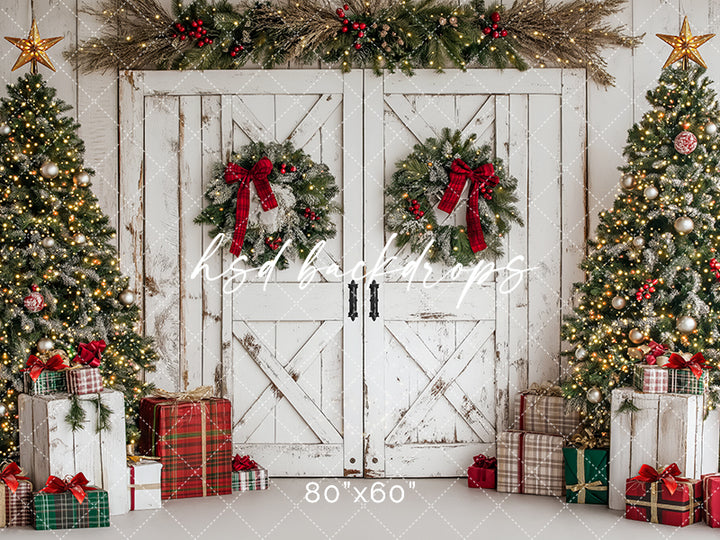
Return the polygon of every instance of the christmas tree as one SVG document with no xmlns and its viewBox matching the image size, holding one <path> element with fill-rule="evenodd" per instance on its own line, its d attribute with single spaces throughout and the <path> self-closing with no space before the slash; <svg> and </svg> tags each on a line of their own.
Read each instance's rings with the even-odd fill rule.
<svg viewBox="0 0 720 540">
<path fill-rule="evenodd" d="M 565 396 L 585 414 L 587 423 L 596 434 L 607 433 L 611 392 L 614 387 L 632 385 L 632 365 L 642 360 L 648 349 L 638 350 L 642 344 L 652 346 L 658 356 L 665 347 L 672 351 L 692 353 L 701 352 L 712 367 L 717 367 L 720 356 L 717 345 L 720 340 L 720 245 L 720 185 L 718 181 L 720 155 L 717 133 L 720 111 L 697 47 L 712 36 L 691 36 L 686 21 L 680 36 L 659 36 L 675 47 L 666 66 L 682 58 L 684 66 L 664 68 L 657 87 L 646 94 L 652 108 L 630 131 L 624 153 L 627 160 L 621 180 L 622 191 L 610 209 L 601 213 L 595 239 L 589 242 L 589 254 L 581 265 L 586 273 L 586 282 L 576 286 L 579 304 L 564 325 L 563 336 L 573 347 L 570 354 L 571 379 L 564 383 Z M 720 380 L 719 371 L 710 370 L 710 396 L 707 407 L 714 407 L 718 393 L 712 389 Z M 703 66 L 686 67 L 688 57 Z"/>
<path fill-rule="evenodd" d="M 72 118 L 62 114 L 71 108 L 55 96 L 55 92 L 37 72 L 37 61 L 53 68 L 45 50 L 60 39 L 40 40 L 35 22 L 28 39 L 11 39 L 23 52 L 14 68 L 32 61 L 32 72 L 8 87 L 8 97 L 0 100 L 0 343 L 2 389 L 0 393 L 0 459 L 13 456 L 17 450 L 17 393 L 22 390 L 22 370 L 29 355 L 61 350 L 73 358 L 80 343 L 101 339 L 107 343 L 100 366 L 105 387 L 124 391 L 129 438 L 137 432 L 134 421 L 139 398 L 150 389 L 142 380 L 142 371 L 152 369 L 156 358 L 150 341 L 135 332 L 139 311 L 126 279 L 119 271 L 116 249 L 110 242 L 115 233 L 90 189 L 92 171 L 83 165 L 84 146 L 77 133 L 78 125 Z"/>
</svg>

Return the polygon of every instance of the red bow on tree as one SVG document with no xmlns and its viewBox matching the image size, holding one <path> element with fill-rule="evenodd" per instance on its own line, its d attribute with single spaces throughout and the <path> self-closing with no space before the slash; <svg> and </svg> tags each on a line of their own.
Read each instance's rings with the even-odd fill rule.
<svg viewBox="0 0 720 540">
<path fill-rule="evenodd" d="M 225 170 L 224 176 L 226 184 L 240 183 L 237 194 L 236 215 L 235 229 L 230 251 L 234 256 L 239 256 L 243 245 L 248 222 L 250 199 L 250 182 L 253 182 L 261 202 L 263 211 L 267 211 L 278 206 L 277 202 L 271 188 L 268 177 L 273 168 L 272 162 L 266 157 L 262 157 L 249 171 L 235 163 L 229 162 Z"/>
<path fill-rule="evenodd" d="M 668 489 L 671 495 L 676 491 L 678 480 L 686 480 L 679 476 L 681 473 L 677 465 L 674 463 L 664 468 L 659 474 L 656 469 L 649 465 L 645 464 L 641 466 L 638 476 L 631 478 L 634 480 L 640 480 L 644 482 L 662 482 Z"/>
<path fill-rule="evenodd" d="M 39 491 L 46 493 L 63 493 L 69 491 L 73 494 L 79 503 L 82 504 L 86 497 L 86 491 L 93 490 L 96 488 L 87 487 L 88 481 L 83 473 L 78 473 L 69 480 L 64 480 L 58 477 L 52 475 L 48 477 L 45 487 Z"/>
<path fill-rule="evenodd" d="M 14 461 L 6 465 L 0 472 L 0 481 L 4 482 L 13 493 L 15 493 L 19 485 L 19 480 L 29 480 L 29 478 L 25 476 L 21 476 L 22 470 Z"/>
<path fill-rule="evenodd" d="M 467 231 L 471 248 L 474 253 L 484 250 L 487 246 L 483 233 L 479 213 L 479 198 L 480 194 L 489 199 L 493 189 L 498 183 L 500 178 L 496 177 L 493 164 L 484 164 L 473 170 L 461 159 L 454 159 L 449 174 L 450 180 L 438 207 L 442 211 L 449 213 L 453 211 L 465 186 L 466 181 L 470 178 L 471 184 L 466 213 Z"/>
<path fill-rule="evenodd" d="M 78 354 L 73 358 L 73 362 L 86 365 L 93 368 L 97 368 L 100 364 L 102 354 L 106 347 L 104 340 L 99 340 L 97 341 L 93 341 L 89 343 L 79 343 L 78 348 Z"/>
<path fill-rule="evenodd" d="M 257 467 L 256 462 L 251 459 L 247 455 L 242 457 L 237 453 L 232 460 L 232 470 L 235 471 L 247 470 L 252 469 Z"/>
<path fill-rule="evenodd" d="M 27 361 L 26 366 L 22 371 L 29 372 L 31 379 L 35 382 L 44 370 L 53 371 L 58 371 L 68 367 L 65 362 L 62 356 L 57 353 L 46 361 L 34 355 L 30 355 Z"/>
<path fill-rule="evenodd" d="M 687 360 L 679 354 L 674 353 L 669 357 L 668 362 L 664 367 L 672 369 L 690 369 L 697 379 L 701 378 L 703 369 L 710 369 L 711 365 L 707 365 L 702 353 L 698 352 L 691 357 L 690 360 Z"/>
<path fill-rule="evenodd" d="M 670 348 L 666 345 L 662 345 L 657 343 L 651 340 L 648 346 L 650 350 L 645 356 L 645 360 L 648 365 L 654 365 L 657 361 L 657 357 L 661 356 Z"/>
<path fill-rule="evenodd" d="M 481 454 L 473 457 L 474 462 L 473 466 L 482 468 L 487 469 L 496 469 L 497 465 L 497 461 L 495 457 L 490 458 Z"/>
</svg>

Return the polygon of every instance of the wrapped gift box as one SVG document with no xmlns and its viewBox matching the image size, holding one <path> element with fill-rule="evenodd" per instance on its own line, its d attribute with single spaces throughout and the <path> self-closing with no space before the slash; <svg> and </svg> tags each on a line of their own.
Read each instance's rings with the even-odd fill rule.
<svg viewBox="0 0 720 540">
<path fill-rule="evenodd" d="M 211 496 L 231 493 L 231 404 L 227 399 L 212 398 L 193 401 L 161 397 L 143 398 L 140 407 L 140 426 L 141 430 L 140 453 L 159 457 L 163 465 L 161 481 L 162 489 L 162 499 Z"/>
<path fill-rule="evenodd" d="M 633 365 L 633 386 L 639 391 L 647 393 L 668 393 L 668 383 L 669 375 L 668 370 L 656 365 L 640 364 Z"/>
<path fill-rule="evenodd" d="M 105 389 L 99 394 L 76 396 L 87 417 L 84 428 L 73 432 L 65 419 L 70 409 L 71 401 L 68 394 L 32 395 L 21 394 L 18 399 L 20 464 L 35 486 L 43 486 L 50 474 L 62 477 L 73 475 L 82 469 L 90 483 L 108 491 L 110 514 L 114 515 L 128 512 L 125 415 L 124 398 L 121 392 Z M 98 410 L 95 400 L 99 397 L 112 412 L 109 419 L 109 428 L 98 433 L 96 429 Z"/>
<path fill-rule="evenodd" d="M 24 373 L 24 393 L 29 394 L 37 395 L 40 394 L 46 394 L 63 393 L 67 392 L 67 383 L 66 370 L 54 371 L 45 370 L 40 375 L 34 382 L 28 373 Z"/>
<path fill-rule="evenodd" d="M 267 470 L 264 468 L 256 465 L 254 468 L 240 471 L 232 471 L 232 491 L 254 491 L 267 489 L 269 484 L 269 478 Z"/>
<path fill-rule="evenodd" d="M 565 466 L 566 502 L 570 503 L 591 504 L 599 504 L 608 505 L 608 467 L 609 449 L 580 449 L 566 446 L 563 451 Z"/>
<path fill-rule="evenodd" d="M 720 473 L 703 474 L 701 478 L 703 485 L 703 515 L 705 523 L 711 527 L 716 528 L 720 527 Z"/>
<path fill-rule="evenodd" d="M 557 435 L 570 436 L 576 431 L 580 423 L 580 417 L 578 411 L 567 408 L 566 400 L 560 395 L 537 394 L 538 390 L 530 389 L 515 396 L 515 421 L 512 427 L 516 430 Z"/>
<path fill-rule="evenodd" d="M 101 374 L 98 368 L 83 367 L 83 368 L 71 369 L 67 371 L 67 392 L 79 395 L 99 393 L 103 390 L 103 383 Z"/>
<path fill-rule="evenodd" d="M 703 497 L 701 480 L 686 479 L 678 481 L 674 493 L 670 493 L 668 485 L 660 481 L 648 482 L 634 478 L 626 479 L 626 504 L 625 517 L 629 519 L 683 527 L 701 521 Z"/>
<path fill-rule="evenodd" d="M 708 387 L 708 372 L 704 370 L 698 379 L 689 369 L 667 369 L 668 375 L 668 390 L 670 393 L 685 394 L 702 395 Z"/>
<path fill-rule="evenodd" d="M 686 477 L 698 478 L 705 473 L 716 472 L 718 468 L 718 451 L 720 435 L 718 427 L 718 410 L 711 411 L 703 422 L 705 412 L 703 396 L 670 394 L 649 394 L 638 392 L 630 388 L 619 388 L 612 391 L 611 406 L 610 449 L 609 507 L 620 511 L 625 508 L 625 488 L 627 478 L 632 477 L 644 463 L 655 467 L 676 462 Z M 630 404 L 639 410 L 632 412 Z"/>
<path fill-rule="evenodd" d="M 110 527 L 109 515 L 108 491 L 89 487 L 83 503 L 79 503 L 74 494 L 70 492 L 56 493 L 38 493 L 34 496 L 35 518 L 35 529 L 44 530 Z"/>
<path fill-rule="evenodd" d="M 501 492 L 535 494 L 540 495 L 563 496 L 565 491 L 563 460 L 563 446 L 564 440 L 562 436 L 539 433 L 532 433 L 517 431 L 506 431 L 497 436 L 497 490 Z"/>
<path fill-rule="evenodd" d="M 468 468 L 468 487 L 473 488 L 495 489 L 497 484 L 496 474 L 497 468 L 497 462 L 496 458 L 489 458 L 481 454 L 482 455 L 475 456 L 473 465 Z"/>
<path fill-rule="evenodd" d="M 27 477 L 23 476 L 22 470 L 14 463 L 10 463 L 5 465 L 0 473 L 0 527 L 28 526 L 33 524 L 32 489 L 32 484 Z"/>
<path fill-rule="evenodd" d="M 129 510 L 135 510 L 154 509 L 161 508 L 161 480 L 162 464 L 158 461 L 139 458 L 137 461 L 130 461 L 128 464 L 128 488 Z"/>
</svg>

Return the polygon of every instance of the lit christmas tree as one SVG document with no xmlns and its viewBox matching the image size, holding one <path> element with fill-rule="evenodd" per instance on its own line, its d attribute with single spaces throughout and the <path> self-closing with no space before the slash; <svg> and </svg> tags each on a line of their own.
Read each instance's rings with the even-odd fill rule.
<svg viewBox="0 0 720 540">
<path fill-rule="evenodd" d="M 563 337 L 574 346 L 570 354 L 571 379 L 564 383 L 565 394 L 586 416 L 588 424 L 597 435 L 608 431 L 610 396 L 613 387 L 632 385 L 632 364 L 643 360 L 636 351 L 639 345 L 666 346 L 673 351 L 694 353 L 701 352 L 712 367 L 717 367 L 720 354 L 717 345 L 720 340 L 720 242 L 720 187 L 718 183 L 720 154 L 717 134 L 720 112 L 710 80 L 702 77 L 705 66 L 696 48 L 712 36 L 691 36 L 686 20 L 679 36 L 659 36 L 674 47 L 666 66 L 683 59 L 683 68 L 664 68 L 658 87 L 646 94 L 652 108 L 629 132 L 621 183 L 623 190 L 610 209 L 601 213 L 595 239 L 589 242 L 589 254 L 581 266 L 586 272 L 586 281 L 575 288 L 580 297 L 578 306 L 563 327 Z M 710 408 L 715 405 L 720 372 L 714 368 L 710 373 Z M 687 68 L 687 57 L 702 65 Z"/>
<path fill-rule="evenodd" d="M 2 360 L 0 403 L 0 455 L 3 459 L 17 453 L 17 395 L 22 389 L 22 370 L 29 355 L 60 349 L 73 356 L 79 343 L 100 340 L 108 342 L 100 366 L 106 388 L 124 391 L 129 438 L 136 434 L 135 417 L 138 401 L 151 387 L 141 379 L 142 370 L 152 370 L 156 357 L 150 341 L 134 332 L 139 314 L 132 292 L 127 290 L 128 279 L 119 272 L 116 249 L 109 243 L 114 233 L 90 189 L 91 171 L 83 165 L 84 146 L 77 134 L 78 124 L 71 118 L 63 115 L 70 107 L 55 97 L 55 93 L 37 73 L 37 61 L 53 69 L 45 51 L 60 38 L 39 39 L 35 22 L 27 39 L 9 38 L 22 52 L 13 69 L 31 61 L 32 71 L 8 87 L 8 97 L 0 101 L 0 286 L 0 356 Z"/>
</svg>

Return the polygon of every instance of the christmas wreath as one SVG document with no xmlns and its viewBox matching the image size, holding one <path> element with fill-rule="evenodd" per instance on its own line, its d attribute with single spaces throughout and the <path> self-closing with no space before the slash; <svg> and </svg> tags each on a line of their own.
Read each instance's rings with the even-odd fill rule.
<svg viewBox="0 0 720 540">
<path fill-rule="evenodd" d="M 289 242 L 278 261 L 278 268 L 287 268 L 289 260 L 297 257 L 304 259 L 317 242 L 334 237 L 337 229 L 331 216 L 340 211 L 339 206 L 331 201 L 339 191 L 334 178 L 326 165 L 313 162 L 309 156 L 289 143 L 269 143 L 255 142 L 242 147 L 229 163 L 218 164 L 214 170 L 214 177 L 205 194 L 210 204 L 196 218 L 196 223 L 215 225 L 210 233 L 213 237 L 220 233 L 225 235 L 224 245 L 230 244 L 230 252 L 236 256 L 244 255 L 251 266 L 259 266 L 276 258 L 283 244 Z"/>
<path fill-rule="evenodd" d="M 412 252 L 423 252 L 432 239 L 433 243 L 427 254 L 429 259 L 451 265 L 459 264 L 466 265 L 474 263 L 481 259 L 494 259 L 502 254 L 502 236 L 508 233 L 513 222 L 523 225 L 515 206 L 517 181 L 508 175 L 501 160 L 494 158 L 490 146 L 475 147 L 475 134 L 464 140 L 460 131 L 453 132 L 446 128 L 438 139 L 431 138 L 415 146 L 413 153 L 399 162 L 391 183 L 386 190 L 387 199 L 385 220 L 387 230 L 397 234 L 396 242 L 400 247 L 408 245 Z M 453 216 L 466 183 L 470 184 L 466 212 L 466 225 L 455 225 Z"/>
</svg>

